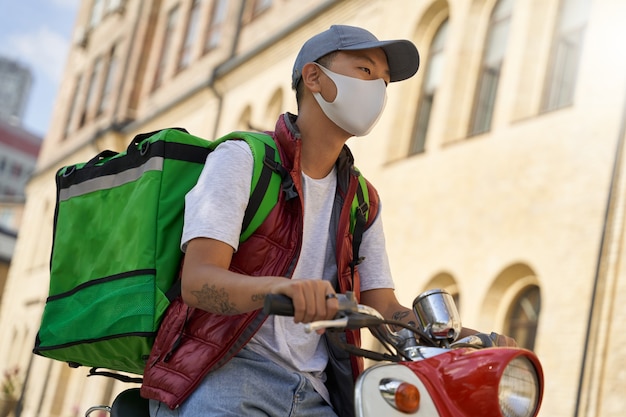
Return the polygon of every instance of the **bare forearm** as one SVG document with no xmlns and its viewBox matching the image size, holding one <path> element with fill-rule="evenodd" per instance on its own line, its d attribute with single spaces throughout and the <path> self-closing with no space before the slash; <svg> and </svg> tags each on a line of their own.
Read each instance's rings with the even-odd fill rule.
<svg viewBox="0 0 626 417">
<path fill-rule="evenodd" d="M 361 303 L 368 305 L 378 311 L 385 319 L 399 321 L 408 324 L 414 324 L 416 321 L 415 315 L 411 309 L 405 307 L 399 303 L 392 289 L 378 289 L 361 292 Z"/>
<path fill-rule="evenodd" d="M 293 301 L 294 309 L 294 321 L 298 323 L 302 322 L 306 323 L 317 320 L 327 320 L 333 318 L 337 311 L 338 303 L 335 298 L 327 298 L 326 295 L 333 292 L 331 284 L 327 281 L 316 279 L 290 279 L 274 276 L 267 276 L 257 277 L 242 275 L 212 264 L 196 264 L 195 268 L 183 268 L 182 293 L 184 301 L 189 305 L 212 313 L 224 315 L 234 315 L 256 310 L 262 308 L 267 294 L 284 294 Z"/>
<path fill-rule="evenodd" d="M 254 277 L 236 273 L 229 270 L 234 248 L 220 241 L 206 238 L 196 238 L 188 243 L 182 274 L 182 298 L 189 305 L 213 313 L 225 315 L 233 315 L 256 310 L 262 308 L 266 294 L 282 294 L 293 300 L 294 310 L 294 319 L 296 323 L 330 319 L 336 314 L 338 303 L 336 299 L 325 297 L 334 292 L 330 282 L 319 279 L 289 279 L 277 276 Z"/>
<path fill-rule="evenodd" d="M 233 315 L 255 310 L 263 307 L 265 296 L 278 281 L 284 279 L 277 277 L 252 277 L 239 274 L 217 266 L 204 264 L 196 266 L 192 269 L 183 269 L 182 293 L 183 299 L 188 305 L 217 314 Z"/>
</svg>

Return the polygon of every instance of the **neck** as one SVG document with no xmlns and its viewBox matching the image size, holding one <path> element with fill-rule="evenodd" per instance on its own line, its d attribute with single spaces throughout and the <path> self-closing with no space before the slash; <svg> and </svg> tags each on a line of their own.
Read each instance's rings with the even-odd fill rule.
<svg viewBox="0 0 626 417">
<path fill-rule="evenodd" d="M 325 117 L 307 117 L 308 112 L 298 116 L 296 123 L 300 132 L 302 144 L 300 164 L 303 172 L 311 178 L 318 179 L 326 177 L 331 171 L 345 143 L 350 136 Z"/>
</svg>

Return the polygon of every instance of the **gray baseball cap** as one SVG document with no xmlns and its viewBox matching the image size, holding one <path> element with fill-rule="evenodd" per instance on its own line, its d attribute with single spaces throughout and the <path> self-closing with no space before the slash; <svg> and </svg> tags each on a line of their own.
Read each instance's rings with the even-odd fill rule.
<svg viewBox="0 0 626 417">
<path fill-rule="evenodd" d="M 342 25 L 333 25 L 327 30 L 314 36 L 304 43 L 295 61 L 292 76 L 292 87 L 295 89 L 302 75 L 302 69 L 305 64 L 315 61 L 331 52 L 349 50 L 360 50 L 374 48 L 382 48 L 386 55 L 390 72 L 390 82 L 405 80 L 411 77 L 417 72 L 419 65 L 419 54 L 415 45 L 410 40 L 397 40 L 379 41 L 373 34 L 366 30 L 358 27 Z"/>
</svg>

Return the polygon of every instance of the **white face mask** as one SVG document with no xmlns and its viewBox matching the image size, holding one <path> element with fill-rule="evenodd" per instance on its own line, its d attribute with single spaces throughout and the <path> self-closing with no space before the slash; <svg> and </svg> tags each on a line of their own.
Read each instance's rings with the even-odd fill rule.
<svg viewBox="0 0 626 417">
<path fill-rule="evenodd" d="M 368 134 L 378 121 L 386 104 L 386 85 L 384 79 L 368 80 L 363 80 L 338 74 L 320 65 L 316 64 L 336 85 L 337 93 L 334 102 L 327 102 L 318 92 L 313 94 L 325 115 L 338 126 L 347 132 L 355 136 L 363 136 Z"/>
</svg>

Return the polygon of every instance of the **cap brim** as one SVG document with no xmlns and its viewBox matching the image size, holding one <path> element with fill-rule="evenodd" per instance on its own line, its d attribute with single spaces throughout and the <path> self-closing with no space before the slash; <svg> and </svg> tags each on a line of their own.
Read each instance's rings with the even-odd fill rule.
<svg viewBox="0 0 626 417">
<path fill-rule="evenodd" d="M 361 43 L 338 49 L 341 50 L 359 50 L 375 48 L 382 48 L 387 57 L 388 64 L 390 71 L 390 81 L 393 82 L 405 80 L 413 76 L 418 70 L 420 61 L 418 51 L 415 45 L 411 42 L 407 40 L 391 40 L 387 41 L 376 41 Z"/>
</svg>

